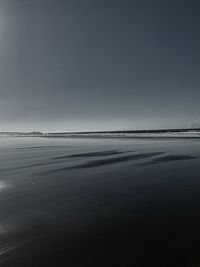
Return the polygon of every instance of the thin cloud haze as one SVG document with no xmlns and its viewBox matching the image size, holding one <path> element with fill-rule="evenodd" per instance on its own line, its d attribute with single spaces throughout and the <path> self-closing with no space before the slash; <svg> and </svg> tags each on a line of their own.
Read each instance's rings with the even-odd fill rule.
<svg viewBox="0 0 200 267">
<path fill-rule="evenodd" d="M 200 96 L 199 61 L 200 32 L 199 3 L 195 1 L 150 1 L 92 1 L 70 0 L 66 1 L 22 0 L 2 0 L 0 4 L 0 36 L 2 41 L 0 47 L 0 130 L 40 130 L 49 131 L 113 129 L 122 129 L 188 127 L 188 121 L 192 121 L 200 115 L 199 100 Z"/>
</svg>

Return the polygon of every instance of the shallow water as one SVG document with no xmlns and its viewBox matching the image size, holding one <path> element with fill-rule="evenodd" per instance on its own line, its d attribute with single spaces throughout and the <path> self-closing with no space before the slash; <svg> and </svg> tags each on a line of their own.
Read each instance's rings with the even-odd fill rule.
<svg viewBox="0 0 200 267">
<path fill-rule="evenodd" d="M 168 139 L 84 138 L 60 138 L 0 137 L 0 266 L 6 267 L 15 266 L 146 266 L 150 265 L 159 266 L 200 266 L 199 246 L 200 236 L 200 139 Z"/>
</svg>

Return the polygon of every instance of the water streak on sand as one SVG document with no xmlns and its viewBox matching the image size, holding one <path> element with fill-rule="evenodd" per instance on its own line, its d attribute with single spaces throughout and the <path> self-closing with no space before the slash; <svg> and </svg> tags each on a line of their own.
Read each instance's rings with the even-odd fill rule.
<svg viewBox="0 0 200 267">
<path fill-rule="evenodd" d="M 42 149 L 56 148 L 60 148 L 58 149 L 62 148 L 71 147 L 69 146 L 31 146 L 29 147 L 17 147 L 16 150 L 27 150 Z"/>
<path fill-rule="evenodd" d="M 199 158 L 195 156 L 183 155 L 169 155 L 167 156 L 161 157 L 153 159 L 150 161 L 143 163 L 137 164 L 140 165 L 150 165 L 164 163 L 183 160 L 190 160 Z"/>
<path fill-rule="evenodd" d="M 98 160 L 92 160 L 85 163 L 74 166 L 61 168 L 54 171 L 62 171 L 75 169 L 88 168 L 98 167 L 100 166 L 113 164 L 127 161 L 134 160 L 144 159 L 150 157 L 156 156 L 161 154 L 164 152 L 156 152 L 152 153 L 145 153 L 130 155 L 118 157 L 104 159 Z"/>
<path fill-rule="evenodd" d="M 125 152 L 122 151 L 112 150 L 110 151 L 103 151 L 93 152 L 76 154 L 63 156 L 55 157 L 52 159 L 64 159 L 71 158 L 92 157 L 102 157 L 107 156 L 120 154 Z M 128 152 L 127 150 L 126 152 Z"/>
<path fill-rule="evenodd" d="M 25 169 L 39 167 L 43 166 L 56 165 L 56 164 L 66 162 L 65 159 L 76 158 L 93 157 L 102 157 L 107 156 L 120 154 L 125 153 L 125 152 L 121 151 L 114 150 L 110 151 L 103 151 L 86 153 L 67 155 L 69 156 L 60 156 L 52 158 L 52 160 L 57 160 L 54 162 L 50 160 L 47 162 L 40 162 L 32 164 L 31 164 L 24 166 L 18 166 L 11 168 L 0 169 L 2 170 L 0 171 L 7 171 Z M 129 151 L 125 151 L 127 152 Z"/>
</svg>

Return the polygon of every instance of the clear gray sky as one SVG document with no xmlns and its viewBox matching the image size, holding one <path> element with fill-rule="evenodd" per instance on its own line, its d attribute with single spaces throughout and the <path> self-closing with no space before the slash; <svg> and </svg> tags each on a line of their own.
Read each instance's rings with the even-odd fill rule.
<svg viewBox="0 0 200 267">
<path fill-rule="evenodd" d="M 0 0 L 0 131 L 7 130 L 26 130 L 65 131 L 76 130 L 165 128 L 172 127 L 187 127 L 189 122 L 199 121 L 200 113 L 200 19 L 199 13 L 200 2 L 192 0 L 151 0 L 12 0 Z"/>
</svg>

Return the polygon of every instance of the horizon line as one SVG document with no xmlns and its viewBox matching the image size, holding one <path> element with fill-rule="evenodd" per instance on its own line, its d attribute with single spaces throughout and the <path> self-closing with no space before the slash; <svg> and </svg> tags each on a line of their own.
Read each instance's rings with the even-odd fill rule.
<svg viewBox="0 0 200 267">
<path fill-rule="evenodd" d="M 200 131 L 200 127 L 197 127 L 193 128 L 165 128 L 149 129 L 145 129 L 127 130 L 100 130 L 74 131 L 58 131 L 60 132 L 42 131 L 37 130 L 29 131 L 16 131 L 18 130 L 12 131 L 0 131 L 0 134 L 4 134 L 8 133 L 12 134 L 16 133 L 27 134 L 79 134 L 98 133 L 136 133 L 155 132 L 165 132 L 169 131 L 173 132 L 180 131 L 190 131 L 195 130 Z"/>
</svg>

